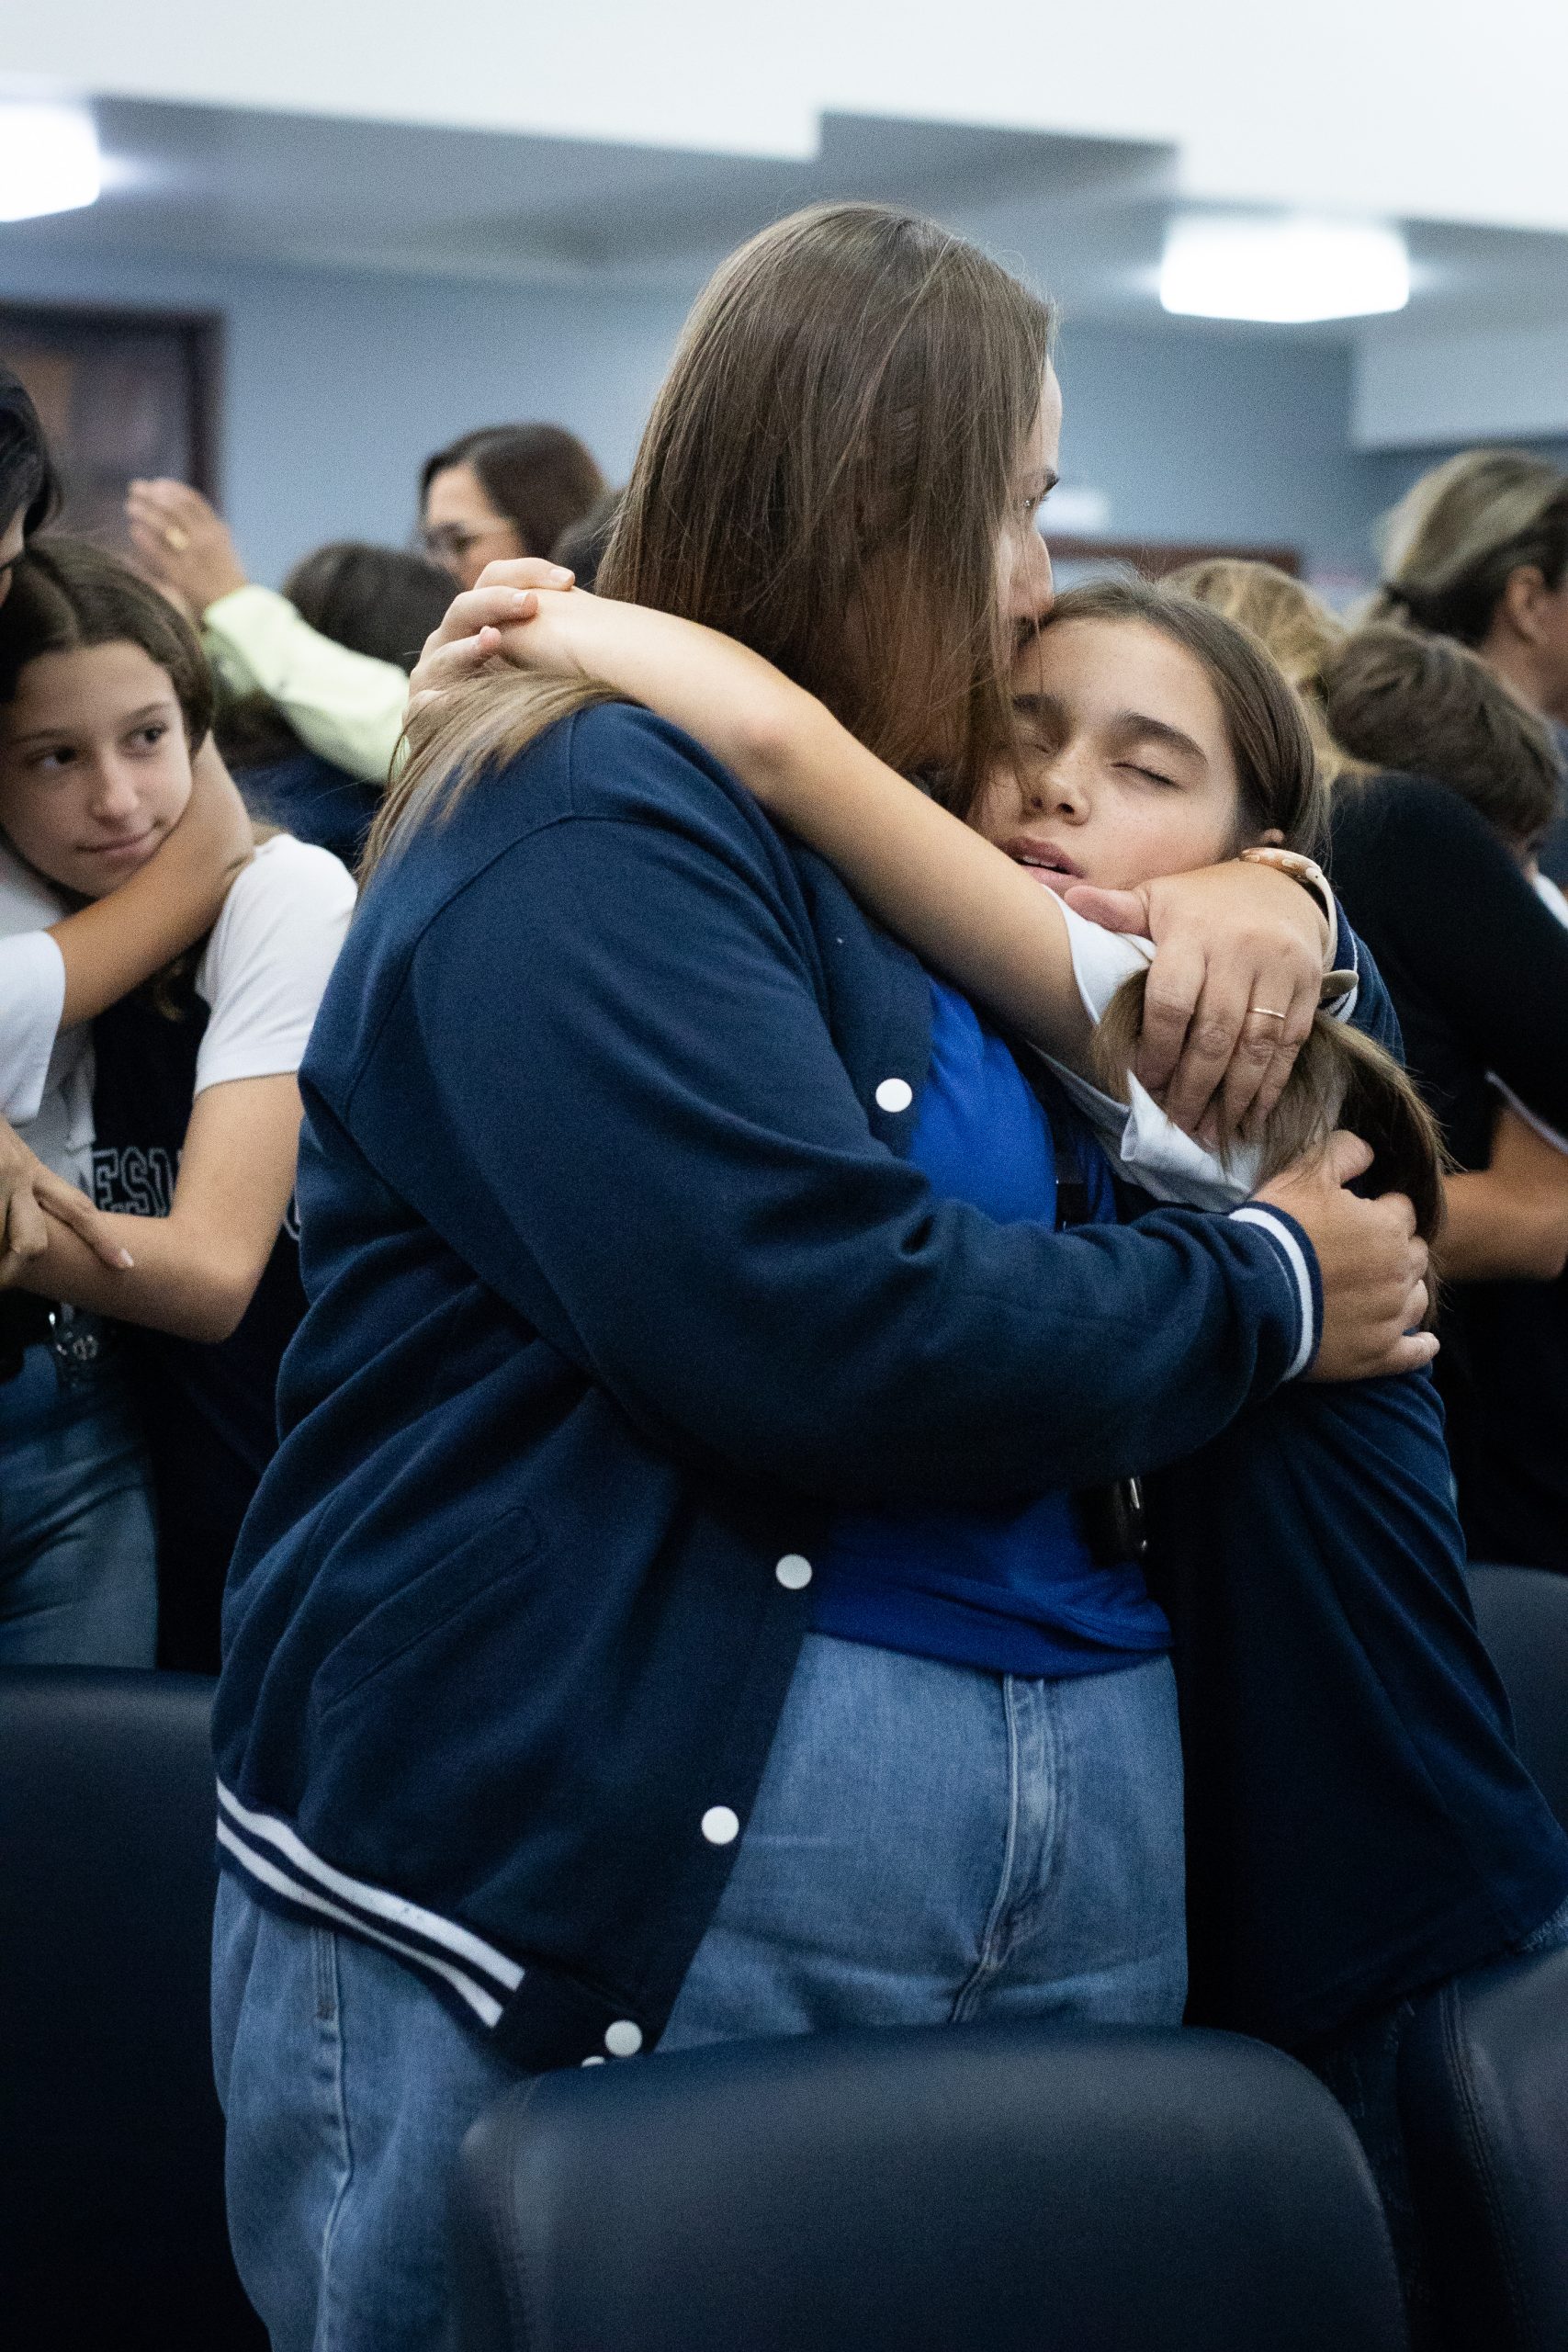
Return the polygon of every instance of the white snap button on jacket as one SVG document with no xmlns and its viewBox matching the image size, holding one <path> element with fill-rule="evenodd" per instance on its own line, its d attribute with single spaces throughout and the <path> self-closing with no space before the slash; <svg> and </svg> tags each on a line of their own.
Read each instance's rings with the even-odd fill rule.
<svg viewBox="0 0 1568 2352">
<path fill-rule="evenodd" d="M 612 2023 L 604 2033 L 605 2049 L 615 2057 L 621 2058 L 635 2055 L 641 2050 L 643 2040 L 642 2030 L 634 2020 L 621 2019 Z"/>
<path fill-rule="evenodd" d="M 899 1078 L 888 1078 L 880 1082 L 874 1090 L 874 1101 L 879 1108 L 889 1114 L 901 1113 L 908 1109 L 913 1100 L 913 1089 L 907 1080 Z"/>
<path fill-rule="evenodd" d="M 802 1555 L 791 1554 L 781 1558 L 776 1565 L 774 1573 L 778 1582 L 788 1590 L 800 1590 L 811 1583 L 813 1573 L 811 1564 Z"/>
<path fill-rule="evenodd" d="M 730 1808 L 721 1804 L 708 1809 L 702 1817 L 701 1826 L 702 1834 L 708 1842 L 722 1846 L 731 1842 L 739 1836 L 739 1815 Z"/>
<path fill-rule="evenodd" d="M 580 2063 L 582 2067 L 599 2066 L 607 2063 L 604 2057 L 600 2054 L 590 2054 Z"/>
</svg>

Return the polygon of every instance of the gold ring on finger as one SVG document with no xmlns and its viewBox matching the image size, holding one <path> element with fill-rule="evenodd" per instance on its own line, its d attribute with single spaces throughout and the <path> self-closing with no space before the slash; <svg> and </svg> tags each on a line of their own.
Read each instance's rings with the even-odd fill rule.
<svg viewBox="0 0 1568 2352">
<path fill-rule="evenodd" d="M 1248 1014 L 1258 1014 L 1264 1017 L 1283 1021 L 1287 1018 L 1286 1013 L 1258 1005 L 1254 1004 L 1247 1007 Z"/>
<path fill-rule="evenodd" d="M 175 552 L 183 551 L 189 546 L 189 535 L 177 526 L 171 525 L 165 527 L 163 534 L 166 545 Z"/>
</svg>

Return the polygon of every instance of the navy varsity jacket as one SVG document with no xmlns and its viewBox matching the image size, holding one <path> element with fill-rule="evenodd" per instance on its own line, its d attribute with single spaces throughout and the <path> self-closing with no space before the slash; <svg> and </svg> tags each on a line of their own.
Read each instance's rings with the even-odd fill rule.
<svg viewBox="0 0 1568 2352">
<path fill-rule="evenodd" d="M 930 1054 L 926 973 L 691 740 L 639 710 L 610 704 L 579 713 L 479 784 L 371 882 L 328 991 L 301 1076 L 307 1109 L 299 1176 L 307 1316 L 283 1366 L 280 1446 L 247 1521 L 231 1577 L 216 1721 L 221 1858 L 263 1902 L 361 1934 L 400 1957 L 520 2065 L 538 2069 L 654 2044 L 721 1890 L 758 1783 L 805 1625 L 810 1555 L 828 1510 L 846 1502 L 995 1500 L 1099 1481 L 1187 1456 L 1307 1362 L 1316 1343 L 1316 1270 L 1303 1233 L 1276 1211 L 1154 1212 L 1132 1227 L 1002 1227 L 933 1193 L 903 1156 Z"/>
</svg>

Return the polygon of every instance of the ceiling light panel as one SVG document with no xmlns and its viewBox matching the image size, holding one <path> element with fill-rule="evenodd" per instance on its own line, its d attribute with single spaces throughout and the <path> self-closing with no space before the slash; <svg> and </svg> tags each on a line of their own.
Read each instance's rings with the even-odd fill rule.
<svg viewBox="0 0 1568 2352">
<path fill-rule="evenodd" d="M 1280 323 L 1297 323 L 1392 312 L 1404 308 L 1410 297 L 1410 269 L 1404 240 L 1399 231 L 1382 225 L 1286 217 L 1253 219 L 1221 216 L 1178 219 L 1168 229 L 1160 277 L 1160 304 L 1172 314 Z"/>
<path fill-rule="evenodd" d="M 85 108 L 59 104 L 0 100 L 0 221 L 13 221 L 87 207 L 98 200 L 102 183 L 96 135 L 92 117 Z"/>
</svg>

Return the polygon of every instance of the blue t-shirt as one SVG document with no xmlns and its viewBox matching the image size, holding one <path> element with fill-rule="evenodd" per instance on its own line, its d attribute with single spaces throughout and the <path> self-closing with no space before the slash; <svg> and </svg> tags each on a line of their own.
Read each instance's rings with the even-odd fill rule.
<svg viewBox="0 0 1568 2352">
<path fill-rule="evenodd" d="M 987 1508 L 840 1512 L 818 1555 L 815 1630 L 889 1648 L 998 1671 L 1038 1677 L 1110 1670 L 1169 1646 L 1169 1629 L 1135 1565 L 1096 1566 L 1070 1494 L 1057 1490 Z M 1051 1120 L 1006 1046 L 958 992 L 933 981 L 931 1056 L 909 1155 L 940 1196 L 964 1200 L 999 1223 L 1057 1223 L 1056 1163 Z M 1070 1128 L 1089 1199 L 1081 1221 L 1114 1221 L 1116 1211 L 1108 1162 L 1061 1099 L 1060 1125 Z"/>
</svg>

